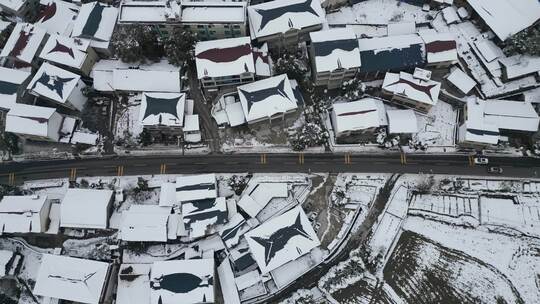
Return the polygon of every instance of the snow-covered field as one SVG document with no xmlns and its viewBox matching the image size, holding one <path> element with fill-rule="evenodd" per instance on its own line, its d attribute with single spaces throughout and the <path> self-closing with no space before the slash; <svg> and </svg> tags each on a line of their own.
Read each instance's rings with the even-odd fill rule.
<svg viewBox="0 0 540 304">
<path fill-rule="evenodd" d="M 409 217 L 405 222 L 403 229 L 420 235 L 440 244 L 445 247 L 469 255 L 498 270 L 511 282 L 525 303 L 537 303 L 540 298 L 540 290 L 538 286 L 538 279 L 540 275 L 540 240 L 532 238 L 511 236 L 496 233 L 492 233 L 479 229 L 469 229 L 447 225 L 415 217 Z M 508 288 L 500 285 L 497 289 L 501 292 L 509 293 Z M 476 277 L 474 273 L 467 272 L 469 279 Z M 453 280 L 465 280 L 460 275 Z M 489 295 L 489 290 L 478 291 L 479 295 L 484 291 Z M 431 264 L 429 256 L 424 262 Z M 513 296 L 506 295 L 510 300 Z"/>
<path fill-rule="evenodd" d="M 409 303 L 500 303 L 499 301 L 504 300 L 502 303 L 519 303 L 520 297 L 515 293 L 512 285 L 505 276 L 482 261 L 474 258 L 463 252 L 440 246 L 437 242 L 433 242 L 431 238 L 424 238 L 414 233 L 408 231 L 403 233 L 397 246 L 384 271 L 384 277 L 386 281 L 402 299 Z"/>
</svg>

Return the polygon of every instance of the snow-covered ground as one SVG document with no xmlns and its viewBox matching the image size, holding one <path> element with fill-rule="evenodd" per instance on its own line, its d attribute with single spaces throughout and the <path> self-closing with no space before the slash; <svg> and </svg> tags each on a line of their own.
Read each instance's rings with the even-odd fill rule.
<svg viewBox="0 0 540 304">
<path fill-rule="evenodd" d="M 327 19 L 330 26 L 349 24 L 376 25 L 386 25 L 389 23 L 401 23 L 406 22 L 425 23 L 429 22 L 429 12 L 422 11 L 422 7 L 412 5 L 402 1 L 388 0 L 370 0 L 357 3 L 353 7 L 347 6 L 340 8 L 339 11 L 327 14 Z"/>
<path fill-rule="evenodd" d="M 139 112 L 140 112 L 141 101 L 135 97 L 129 99 L 127 107 L 121 108 L 118 111 L 117 116 L 116 125 L 114 129 L 115 133 L 115 138 L 126 138 L 126 134 L 130 134 L 134 138 L 138 136 L 143 130 L 143 126 L 140 122 Z"/>
<path fill-rule="evenodd" d="M 419 126 L 419 132 L 413 136 L 413 140 L 428 144 L 428 152 L 430 147 L 444 147 L 453 148 L 455 144 L 455 135 L 457 124 L 458 111 L 449 104 L 441 100 L 439 100 L 436 105 L 433 106 L 427 115 L 417 115 Z"/>
</svg>

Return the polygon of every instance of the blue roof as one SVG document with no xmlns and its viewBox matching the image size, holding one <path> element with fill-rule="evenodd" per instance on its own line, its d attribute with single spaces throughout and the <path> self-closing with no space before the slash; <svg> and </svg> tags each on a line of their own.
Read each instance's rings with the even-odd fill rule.
<svg viewBox="0 0 540 304">
<path fill-rule="evenodd" d="M 423 46 L 420 44 L 414 44 L 406 48 L 386 50 L 368 50 L 360 52 L 361 58 L 361 65 L 360 72 L 366 72 L 385 71 L 392 70 L 403 70 L 426 65 L 426 59 L 424 55 Z"/>
</svg>

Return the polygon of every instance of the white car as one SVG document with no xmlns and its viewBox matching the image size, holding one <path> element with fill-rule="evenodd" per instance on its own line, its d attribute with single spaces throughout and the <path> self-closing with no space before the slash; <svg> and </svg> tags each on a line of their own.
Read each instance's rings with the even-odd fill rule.
<svg viewBox="0 0 540 304">
<path fill-rule="evenodd" d="M 488 158 L 484 157 L 475 157 L 474 160 L 474 164 L 477 165 L 487 165 L 489 163 Z"/>
</svg>

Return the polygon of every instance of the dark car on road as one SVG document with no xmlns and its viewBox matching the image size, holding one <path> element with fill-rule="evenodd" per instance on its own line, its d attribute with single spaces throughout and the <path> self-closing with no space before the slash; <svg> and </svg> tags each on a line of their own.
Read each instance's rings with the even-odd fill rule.
<svg viewBox="0 0 540 304">
<path fill-rule="evenodd" d="M 502 174 L 503 173 L 503 169 L 501 167 L 495 166 L 493 167 L 489 167 L 488 169 L 488 173 L 498 174 Z"/>
</svg>

